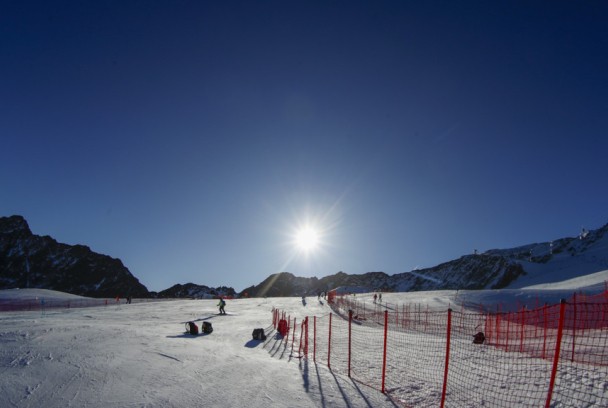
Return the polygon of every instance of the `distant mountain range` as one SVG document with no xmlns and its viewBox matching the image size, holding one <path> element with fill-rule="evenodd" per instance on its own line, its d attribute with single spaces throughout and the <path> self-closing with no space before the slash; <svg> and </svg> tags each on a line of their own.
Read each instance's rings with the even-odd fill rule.
<svg viewBox="0 0 608 408">
<path fill-rule="evenodd" d="M 8 217 L 0 217 L 0 289 L 21 288 L 38 288 L 55 290 L 83 296 L 103 298 L 125 297 L 129 296 L 142 298 L 153 297 L 196 298 L 210 298 L 218 296 L 236 296 L 234 289 L 225 287 L 215 288 L 189 283 L 184 285 L 178 284 L 158 293 L 150 291 L 134 277 L 119 259 L 93 252 L 87 246 L 62 244 L 48 236 L 40 236 L 32 233 L 27 222 L 22 216 L 16 215 Z"/>
<path fill-rule="evenodd" d="M 381 272 L 350 275 L 343 272 L 321 278 L 302 278 L 286 272 L 271 275 L 260 284 L 246 288 L 239 295 L 230 287 L 212 288 L 194 283 L 178 284 L 160 292 L 151 292 L 134 277 L 119 259 L 96 253 L 85 246 L 61 244 L 50 237 L 33 235 L 24 217 L 16 215 L 9 217 L 0 217 L 0 289 L 22 287 L 51 289 L 91 297 L 112 297 L 116 296 L 206 298 L 220 296 L 310 296 L 336 288 L 342 288 L 347 291 L 373 291 L 378 290 L 398 292 L 455 289 L 489 289 L 516 288 L 568 279 L 608 269 L 608 224 L 598 230 L 584 231 L 578 237 L 564 238 L 550 242 L 532 244 L 510 249 L 497 249 L 478 254 L 471 254 L 433 267 L 391 275 Z"/>
<path fill-rule="evenodd" d="M 340 288 L 344 291 L 390 291 L 399 292 L 441 290 L 523 288 L 529 286 L 557 282 L 601 271 L 608 270 L 608 224 L 599 229 L 590 231 L 583 230 L 578 237 L 566 238 L 548 242 L 531 244 L 510 249 L 496 249 L 477 254 L 466 255 L 454 260 L 429 268 L 391 275 L 380 272 L 369 272 L 364 274 L 350 275 L 342 272 L 319 279 L 298 277 L 286 272 L 272 275 L 258 285 L 243 290 L 251 296 L 279 296 L 314 295 L 335 288 Z"/>
<path fill-rule="evenodd" d="M 200 285 L 192 283 L 188 283 L 186 284 L 177 284 L 169 288 L 158 293 L 158 297 L 167 298 L 207 298 L 228 297 L 235 297 L 238 295 L 233 288 L 224 286 L 216 288 L 212 288 L 204 285 Z"/>
</svg>

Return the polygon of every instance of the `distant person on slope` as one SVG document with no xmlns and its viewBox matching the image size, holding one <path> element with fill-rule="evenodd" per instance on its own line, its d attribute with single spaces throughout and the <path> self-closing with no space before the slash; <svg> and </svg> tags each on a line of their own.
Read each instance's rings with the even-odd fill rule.
<svg viewBox="0 0 608 408">
<path fill-rule="evenodd" d="M 221 298 L 220 296 L 218 305 L 219 309 L 219 314 L 221 315 L 225 315 L 226 313 L 224 309 L 226 303 L 222 297 Z"/>
</svg>

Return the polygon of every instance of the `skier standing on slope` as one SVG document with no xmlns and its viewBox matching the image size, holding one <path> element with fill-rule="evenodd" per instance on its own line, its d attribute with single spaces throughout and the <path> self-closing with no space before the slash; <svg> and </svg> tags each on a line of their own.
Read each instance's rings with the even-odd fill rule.
<svg viewBox="0 0 608 408">
<path fill-rule="evenodd" d="M 219 309 L 219 314 L 223 315 L 227 314 L 226 313 L 224 309 L 226 303 L 222 297 L 221 298 L 220 296 L 218 305 Z"/>
</svg>

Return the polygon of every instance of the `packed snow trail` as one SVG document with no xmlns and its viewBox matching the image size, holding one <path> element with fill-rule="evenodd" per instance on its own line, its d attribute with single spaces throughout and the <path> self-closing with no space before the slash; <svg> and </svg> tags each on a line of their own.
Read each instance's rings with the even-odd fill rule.
<svg viewBox="0 0 608 408">
<path fill-rule="evenodd" d="M 217 316 L 216 300 L 183 300 L 153 303 L 137 303 L 78 309 L 47 310 L 43 316 L 40 311 L 0 313 L 0 406 L 5 407 L 189 407 L 202 406 L 241 407 L 245 404 L 252 407 L 373 407 L 394 406 L 384 395 L 367 387 L 360 387 L 346 378 L 337 377 L 322 366 L 317 371 L 315 366 L 286 355 L 282 358 L 273 358 L 263 342 L 252 340 L 252 330 L 261 326 L 269 336 L 266 342 L 273 341 L 272 307 L 303 308 L 299 298 L 227 300 L 227 316 Z M 214 330 L 212 334 L 195 336 L 186 333 L 183 322 L 199 319 L 211 322 Z M 306 307 L 309 313 L 321 313 L 330 309 L 311 298 Z"/>
</svg>

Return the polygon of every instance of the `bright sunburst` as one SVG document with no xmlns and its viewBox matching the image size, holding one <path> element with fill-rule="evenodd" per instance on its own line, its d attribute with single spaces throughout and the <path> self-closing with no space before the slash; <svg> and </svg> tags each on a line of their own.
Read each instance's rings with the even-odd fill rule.
<svg viewBox="0 0 608 408">
<path fill-rule="evenodd" d="M 297 248 L 303 251 L 311 251 L 315 249 L 318 245 L 320 240 L 318 230 L 308 226 L 301 229 L 296 233 L 295 238 L 295 244 Z"/>
</svg>

